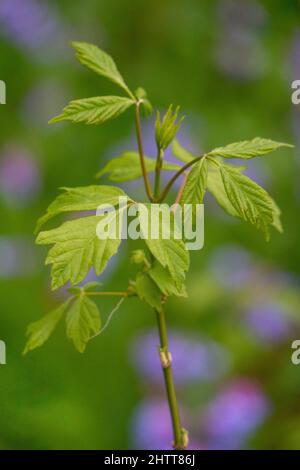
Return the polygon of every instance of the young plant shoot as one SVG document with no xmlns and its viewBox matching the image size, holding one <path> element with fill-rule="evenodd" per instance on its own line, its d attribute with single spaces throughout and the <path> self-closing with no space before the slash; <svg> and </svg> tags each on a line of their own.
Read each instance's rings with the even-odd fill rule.
<svg viewBox="0 0 300 470">
<path fill-rule="evenodd" d="M 161 232 L 153 239 L 149 233 L 143 237 L 144 249 L 133 251 L 131 260 L 137 265 L 136 279 L 128 281 L 128 287 L 120 291 L 106 293 L 98 282 L 92 282 L 82 285 L 91 268 L 100 276 L 111 257 L 117 253 L 121 243 L 121 231 L 114 230 L 114 237 L 98 237 L 97 226 L 105 216 L 109 233 L 112 226 L 120 228 L 122 212 L 141 206 L 141 201 L 137 201 L 117 186 L 99 184 L 84 187 L 64 188 L 37 223 L 37 245 L 51 245 L 46 261 L 51 267 L 52 290 L 56 290 L 68 284 L 70 297 L 61 305 L 38 321 L 29 325 L 27 333 L 28 339 L 24 354 L 44 344 L 61 320 L 65 320 L 67 337 L 72 341 L 76 349 L 82 353 L 90 340 L 101 333 L 110 320 L 102 327 L 98 301 L 101 309 L 101 296 L 110 296 L 118 298 L 113 314 L 125 299 L 131 302 L 143 302 L 152 308 L 158 326 L 159 352 L 173 428 L 173 448 L 185 450 L 188 446 L 188 434 L 181 421 L 172 372 L 172 357 L 168 347 L 165 307 L 170 296 L 186 296 L 185 280 L 189 265 L 189 253 L 184 240 L 175 236 L 175 224 L 171 224 L 170 237 L 164 237 Z M 111 182 L 118 183 L 142 177 L 147 198 L 144 206 L 163 203 L 172 195 L 172 213 L 187 204 L 194 206 L 203 203 L 206 192 L 211 193 L 223 210 L 230 215 L 253 225 L 269 240 L 271 227 L 281 232 L 280 210 L 268 192 L 244 174 L 244 168 L 228 162 L 228 158 L 245 160 L 261 157 L 280 148 L 293 146 L 258 137 L 217 148 L 200 155 L 193 155 L 176 140 L 176 134 L 181 125 L 183 118 L 179 116 L 179 107 L 170 106 L 163 117 L 157 112 L 154 134 L 157 148 L 156 160 L 144 154 L 141 127 L 141 113 L 147 116 L 153 112 L 145 90 L 138 88 L 134 93 L 126 83 L 112 58 L 106 53 L 94 45 L 74 41 L 73 46 L 79 61 L 94 72 L 114 83 L 120 94 L 113 96 L 99 96 L 71 101 L 60 114 L 49 122 L 54 123 L 65 121 L 95 125 L 100 125 L 125 113 L 132 118 L 131 109 L 134 113 L 138 151 L 126 151 L 121 155 L 109 161 L 97 174 L 99 179 L 105 174 Z M 73 218 L 50 230 L 41 231 L 42 226 L 56 215 L 93 210 L 95 215 Z M 179 165 L 164 161 L 164 152 L 170 145 Z M 167 184 L 163 186 L 162 172 L 173 172 Z M 109 216 L 98 211 L 99 206 L 112 208 Z M 175 195 L 174 184 L 180 176 L 183 182 Z M 145 220 L 139 214 L 142 231 Z M 154 185 L 148 176 L 154 173 Z M 127 200 L 124 207 L 119 200 Z"/>
</svg>

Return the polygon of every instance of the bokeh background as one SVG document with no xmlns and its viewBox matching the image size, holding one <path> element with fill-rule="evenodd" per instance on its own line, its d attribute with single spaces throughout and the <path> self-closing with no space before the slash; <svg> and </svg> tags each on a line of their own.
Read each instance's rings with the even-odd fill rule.
<svg viewBox="0 0 300 470">
<path fill-rule="evenodd" d="M 249 174 L 271 192 L 283 210 L 284 236 L 274 233 L 269 244 L 251 227 L 227 217 L 209 197 L 206 201 L 205 248 L 192 254 L 192 267 L 188 278 L 189 300 L 168 302 L 167 311 L 178 393 L 185 425 L 190 431 L 191 449 L 300 449 L 300 368 L 291 363 L 291 342 L 300 337 L 299 251 L 300 162 L 299 157 L 300 108 L 291 104 L 291 81 L 300 78 L 300 1 L 214 0 L 200 2 L 196 0 L 89 0 L 82 2 L 67 0 L 0 0 L 0 79 L 7 83 L 7 104 L 0 107 L 0 338 L 7 343 L 7 365 L 0 365 L 0 449 L 170 449 L 171 431 L 156 350 L 157 342 L 153 313 L 136 299 L 125 302 L 104 334 L 90 343 L 84 356 L 77 353 L 67 339 L 62 325 L 44 347 L 22 358 L 26 326 L 46 313 L 65 297 L 65 292 L 51 293 L 49 271 L 44 265 L 45 250 L 34 245 L 34 224 L 61 187 L 94 184 L 94 175 L 109 157 L 136 146 L 133 137 L 133 116 L 130 112 L 100 128 L 67 124 L 48 126 L 47 121 L 59 112 L 69 99 L 114 93 L 115 87 L 78 65 L 67 42 L 72 39 L 94 42 L 112 54 L 131 87 L 145 86 L 153 104 L 163 111 L 169 103 L 180 104 L 186 117 L 180 136 L 181 142 L 196 152 L 258 135 L 296 144 L 296 148 L 249 162 Z M 133 276 L 135 269 L 129 262 L 130 243 L 123 243 L 122 248 L 100 280 L 110 289 L 126 289 L 128 277 Z M 143 131 L 148 155 L 154 152 L 152 119 L 144 122 Z M 134 183 L 126 189 L 137 197 L 144 197 L 141 183 Z M 100 308 L 104 319 L 115 303 L 110 301 L 101 301 Z"/>
</svg>

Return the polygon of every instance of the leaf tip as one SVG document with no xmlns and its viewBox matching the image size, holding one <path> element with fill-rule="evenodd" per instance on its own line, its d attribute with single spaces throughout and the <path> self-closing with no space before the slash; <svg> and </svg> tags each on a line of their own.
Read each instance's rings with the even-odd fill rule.
<svg viewBox="0 0 300 470">
<path fill-rule="evenodd" d="M 49 125 L 61 122 L 66 119 L 63 115 L 59 115 L 55 117 L 50 119 L 48 122 Z"/>
</svg>

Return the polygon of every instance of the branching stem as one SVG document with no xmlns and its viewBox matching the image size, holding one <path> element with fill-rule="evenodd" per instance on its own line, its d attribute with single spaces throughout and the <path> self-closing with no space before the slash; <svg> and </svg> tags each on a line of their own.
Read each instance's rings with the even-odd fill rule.
<svg viewBox="0 0 300 470">
<path fill-rule="evenodd" d="M 202 156 L 197 157 L 184 165 L 170 180 L 163 191 L 157 202 L 161 202 L 164 201 L 168 194 L 171 188 L 180 175 L 184 173 L 186 170 L 199 161 L 204 157 L 205 157 L 205 154 L 201 155 Z"/>
<path fill-rule="evenodd" d="M 165 315 L 163 310 L 159 311 L 155 310 L 156 315 L 160 341 L 160 356 L 163 372 L 169 409 L 170 411 L 174 438 L 173 445 L 174 449 L 181 450 L 187 448 L 188 444 L 188 436 L 187 431 L 182 428 L 181 423 L 172 369 L 172 360 L 171 355 L 168 349 L 168 341 Z M 160 202 L 164 200 L 173 184 L 182 173 L 188 168 L 203 157 L 197 158 L 187 164 L 178 171 L 170 181 L 161 196 L 160 194 L 160 180 L 163 154 L 161 150 L 158 150 L 155 172 L 154 195 L 152 192 L 144 157 L 140 122 L 139 101 L 136 101 L 136 123 L 137 137 L 141 166 L 146 192 L 150 202 Z M 184 185 L 181 192 L 182 193 Z"/>
</svg>

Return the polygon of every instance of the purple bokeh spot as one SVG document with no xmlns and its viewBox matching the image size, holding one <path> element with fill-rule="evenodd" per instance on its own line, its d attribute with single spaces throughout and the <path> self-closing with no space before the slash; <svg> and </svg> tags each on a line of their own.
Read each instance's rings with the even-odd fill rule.
<svg viewBox="0 0 300 470">
<path fill-rule="evenodd" d="M 214 381 L 224 376 L 229 366 L 229 357 L 227 351 L 217 344 L 211 341 L 199 339 L 193 335 L 186 335 L 171 331 L 169 338 L 169 348 L 172 354 L 174 366 L 174 378 L 177 385 L 181 385 L 195 381 Z M 137 339 L 133 347 L 132 356 L 134 362 L 139 372 L 149 381 L 158 385 L 162 383 L 162 376 L 158 351 L 158 340 L 156 331 L 151 331 Z"/>
<path fill-rule="evenodd" d="M 173 450 L 172 444 L 173 436 L 169 409 L 165 401 L 157 399 L 149 399 L 141 403 L 135 411 L 132 422 L 132 435 L 134 448 L 145 450 Z M 206 447 L 192 438 L 191 437 L 188 448 L 190 450 L 200 450 Z"/>
<path fill-rule="evenodd" d="M 248 379 L 241 379 L 229 385 L 215 397 L 213 401 L 208 406 L 204 416 L 204 428 L 211 444 L 212 448 L 226 449 L 239 448 L 244 445 L 245 441 L 263 422 L 270 411 L 270 405 L 260 387 L 256 382 Z"/>
<path fill-rule="evenodd" d="M 241 3 L 239 0 L 222 0 L 219 4 L 218 12 L 219 28 L 220 38 L 215 53 L 217 65 L 224 73 L 237 80 L 251 80 L 259 78 L 266 71 L 266 57 L 260 40 L 257 33 L 265 21 L 266 15 L 264 10 L 257 2 L 248 0 Z"/>
<path fill-rule="evenodd" d="M 291 70 L 290 79 L 294 80 L 299 79 L 300 75 L 300 30 L 298 29 L 297 29 L 294 34 L 291 45 L 289 61 Z"/>
<path fill-rule="evenodd" d="M 243 3 L 239 0 L 220 0 L 218 6 L 218 18 L 222 25 L 230 28 L 232 24 L 237 25 L 241 28 L 249 29 L 259 28 L 264 25 L 266 18 L 266 12 L 263 7 L 257 1 L 253 0 L 243 0 Z"/>
<path fill-rule="evenodd" d="M 30 276 L 36 271 L 36 266 L 35 259 L 36 259 L 33 241 L 30 237 L 22 236 L 0 236 L 0 278 L 4 279 L 19 278 Z"/>
<path fill-rule="evenodd" d="M 172 449 L 172 429 L 169 411 L 166 403 L 160 401 L 150 400 L 140 404 L 135 413 L 132 425 L 134 442 L 138 449 L 149 450 L 157 450 Z"/>
<path fill-rule="evenodd" d="M 276 343 L 284 340 L 289 337 L 292 331 L 292 323 L 287 314 L 282 308 L 281 306 L 275 303 L 270 302 L 268 303 L 264 303 L 252 306 L 246 313 L 245 320 L 246 325 L 255 336 L 261 340 L 270 343 Z"/>
<path fill-rule="evenodd" d="M 225 245 L 215 250 L 209 262 L 208 269 L 218 282 L 220 282 L 223 286 L 232 288 L 241 286 L 250 280 L 254 271 L 254 263 L 250 253 L 237 245 Z"/>
<path fill-rule="evenodd" d="M 22 48 L 37 49 L 42 47 L 48 42 L 58 37 L 60 30 L 59 20 L 57 14 L 47 2 L 34 0 L 1 0 L 0 5 L 0 34 L 15 42 Z"/>
<path fill-rule="evenodd" d="M 35 126 L 42 127 L 49 132 L 53 132 L 54 127 L 48 126 L 48 120 L 57 114 L 57 110 L 62 109 L 67 101 L 66 94 L 62 86 L 54 81 L 46 80 L 38 83 L 31 89 L 29 91 L 24 98 L 21 111 L 22 116 L 27 126 L 29 122 Z"/>
<path fill-rule="evenodd" d="M 22 148 L 17 146 L 9 146 L 0 153 L 0 192 L 7 201 L 13 205 L 22 207 L 32 201 L 39 194 L 41 183 L 40 171 L 36 161 L 31 154 Z"/>
</svg>

